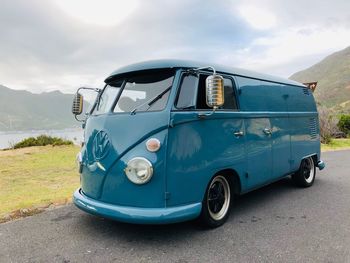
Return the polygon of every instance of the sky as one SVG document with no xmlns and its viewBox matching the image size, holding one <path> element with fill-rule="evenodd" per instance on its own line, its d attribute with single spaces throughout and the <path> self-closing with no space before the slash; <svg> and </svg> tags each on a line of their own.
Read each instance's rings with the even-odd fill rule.
<svg viewBox="0 0 350 263">
<path fill-rule="evenodd" d="M 243 68 L 284 77 L 309 67 L 334 52 L 350 46 L 350 0 L 344 0 L 296 0 L 292 1 L 272 0 L 172 0 L 126 0 L 0 0 L 0 84 L 13 89 L 22 89 L 37 93 L 47 91 L 59 90 L 65 93 L 73 93 L 79 86 L 96 87 L 103 87 L 103 81 L 112 71 L 121 66 L 146 60 L 167 58 L 188 59 Z"/>
</svg>

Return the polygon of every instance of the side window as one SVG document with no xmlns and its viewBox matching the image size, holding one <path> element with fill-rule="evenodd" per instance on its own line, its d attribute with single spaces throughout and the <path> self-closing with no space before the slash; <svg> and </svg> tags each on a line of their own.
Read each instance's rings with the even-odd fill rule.
<svg viewBox="0 0 350 263">
<path fill-rule="evenodd" d="M 204 110 L 208 110 L 212 109 L 206 104 L 206 78 L 209 76 L 201 74 L 199 78 L 198 89 L 198 94 L 197 98 L 196 109 Z"/>
<path fill-rule="evenodd" d="M 224 78 L 224 105 L 218 109 L 225 110 L 238 110 L 237 106 L 235 94 L 235 87 L 231 79 L 227 78 Z M 206 90 L 205 92 L 206 79 L 209 75 L 200 75 L 198 91 L 197 104 L 197 109 L 206 109 L 204 110 L 211 109 L 211 108 L 207 106 L 206 101 Z"/>
<path fill-rule="evenodd" d="M 180 89 L 177 100 L 176 104 L 176 108 L 181 109 L 191 109 L 208 110 L 212 110 L 206 103 L 206 79 L 209 75 L 202 74 L 198 76 L 194 75 L 184 75 L 181 80 Z M 224 105 L 219 109 L 224 110 L 238 110 L 237 105 L 235 93 L 235 88 L 234 84 L 230 78 L 224 78 L 224 91 L 225 101 Z"/>
<path fill-rule="evenodd" d="M 235 91 L 235 87 L 231 79 L 224 78 L 224 102 L 223 109 L 233 110 L 237 110 L 238 109 L 236 100 Z"/>
<path fill-rule="evenodd" d="M 196 93 L 197 89 L 198 77 L 194 75 L 184 75 L 181 82 L 180 89 L 177 100 L 176 105 L 177 109 L 188 109 L 192 108 L 194 109 L 196 105 Z"/>
</svg>

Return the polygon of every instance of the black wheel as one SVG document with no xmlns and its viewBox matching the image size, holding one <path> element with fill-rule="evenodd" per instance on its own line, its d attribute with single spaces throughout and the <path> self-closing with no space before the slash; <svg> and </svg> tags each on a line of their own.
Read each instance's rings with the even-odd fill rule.
<svg viewBox="0 0 350 263">
<path fill-rule="evenodd" d="M 225 177 L 221 175 L 217 175 L 210 182 L 205 195 L 204 199 L 202 203 L 202 209 L 200 217 L 201 221 L 205 226 L 213 228 L 217 227 L 223 224 L 228 218 L 231 205 L 231 188 L 229 182 Z"/>
<path fill-rule="evenodd" d="M 313 185 L 315 178 L 316 174 L 316 170 L 313 158 L 312 157 L 308 157 L 308 158 L 302 160 L 300 166 L 299 170 L 294 174 L 292 175 L 292 179 L 297 186 L 304 187 L 309 187 Z"/>
</svg>

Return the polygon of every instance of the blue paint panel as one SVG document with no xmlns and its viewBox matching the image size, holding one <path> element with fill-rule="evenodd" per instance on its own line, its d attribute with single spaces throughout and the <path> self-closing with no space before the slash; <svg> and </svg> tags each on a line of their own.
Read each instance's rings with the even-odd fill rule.
<svg viewBox="0 0 350 263">
<path fill-rule="evenodd" d="M 246 140 L 246 147 L 248 168 L 249 180 L 249 188 L 252 189 L 283 176 L 290 172 L 290 143 L 289 124 L 286 98 L 283 88 L 281 84 L 248 78 L 240 77 L 236 77 L 240 90 L 240 100 L 241 110 L 249 112 L 245 121 L 246 131 L 247 135 Z"/>
<path fill-rule="evenodd" d="M 202 201 L 207 186 L 211 178 L 217 172 L 224 169 L 235 169 L 242 179 L 244 188 L 245 181 L 243 177 L 245 166 L 244 137 L 234 137 L 234 131 L 244 131 L 243 121 L 239 114 L 235 112 L 217 112 L 207 118 L 200 120 L 197 113 L 191 112 L 171 112 L 174 127 L 169 129 L 168 149 L 167 160 L 167 190 L 172 195 L 167 204 L 170 206 Z"/>
<path fill-rule="evenodd" d="M 108 173 L 104 182 L 102 194 L 100 200 L 103 202 L 119 205 L 139 207 L 155 207 L 153 208 L 165 207 L 165 182 L 166 178 L 165 174 L 166 146 L 168 130 L 167 129 L 151 136 L 153 138 L 157 138 L 161 143 L 161 147 L 158 152 L 154 153 L 147 151 L 145 144 L 148 138 L 140 143 L 132 149 L 129 150 L 120 160 L 116 162 Z M 127 162 L 135 157 L 143 157 L 149 160 L 152 164 L 154 172 L 150 181 L 143 185 L 136 185 L 129 180 L 125 174 L 124 170 L 127 166 Z"/>
<path fill-rule="evenodd" d="M 312 93 L 308 88 L 296 87 L 285 85 L 284 88 L 285 91 L 288 95 L 287 104 L 288 102 L 288 110 L 291 112 L 317 112 L 316 106 Z"/>
<path fill-rule="evenodd" d="M 291 172 L 290 165 L 291 155 L 291 151 L 290 146 L 291 146 L 290 125 L 289 120 L 288 113 L 284 113 L 277 117 L 271 117 L 272 129 L 272 156 L 273 164 L 272 168 L 273 172 L 273 179 L 276 179 L 285 175 Z"/>
<path fill-rule="evenodd" d="M 131 149 L 158 131 L 166 129 L 169 121 L 169 114 L 165 111 L 155 112 L 150 113 L 142 112 L 132 115 L 128 113 L 122 114 L 108 114 L 96 116 L 90 116 L 87 122 L 85 130 L 85 137 L 87 141 L 82 151 L 83 163 L 83 173 L 81 177 L 82 191 L 88 196 L 93 198 L 100 199 L 104 185 L 105 180 L 111 176 L 111 173 L 121 173 L 120 169 L 117 166 L 121 163 L 115 164 L 124 154 L 129 153 Z M 106 157 L 96 162 L 94 155 L 94 147 L 96 135 L 102 130 L 106 132 L 110 142 L 110 146 Z M 119 201 L 111 200 L 112 203 Z"/>
<path fill-rule="evenodd" d="M 315 139 L 311 139 L 310 135 L 310 131 L 309 124 L 310 118 L 316 117 L 316 114 L 305 113 L 303 117 L 299 114 L 294 116 L 291 112 L 290 122 L 291 142 L 291 153 L 293 162 L 290 170 L 294 171 L 298 169 L 301 161 L 304 157 L 316 154 L 320 157 L 320 144 L 319 140 Z"/>
<path fill-rule="evenodd" d="M 299 168 L 301 160 L 307 156 L 317 154 L 317 158 L 320 159 L 320 148 L 319 125 L 318 115 L 316 105 L 311 91 L 303 88 L 297 88 L 286 85 L 283 88 L 283 93 L 288 94 L 287 105 L 289 113 L 289 123 L 290 127 L 289 131 L 291 136 L 291 171 L 295 171 Z"/>
<path fill-rule="evenodd" d="M 271 129 L 270 118 L 260 117 L 258 118 L 246 118 L 245 123 L 246 137 L 245 135 L 246 144 L 245 144 L 247 155 L 247 170 L 249 177 L 248 186 L 248 190 L 264 184 L 268 181 L 272 181 L 272 141 L 271 136 L 266 134 L 263 129 Z"/>
<path fill-rule="evenodd" d="M 285 102 L 282 96 L 281 91 L 280 84 L 273 83 L 254 79 L 242 77 L 236 77 L 240 90 L 240 96 L 239 96 L 241 108 L 242 111 L 268 112 L 274 112 L 285 111 Z"/>
</svg>

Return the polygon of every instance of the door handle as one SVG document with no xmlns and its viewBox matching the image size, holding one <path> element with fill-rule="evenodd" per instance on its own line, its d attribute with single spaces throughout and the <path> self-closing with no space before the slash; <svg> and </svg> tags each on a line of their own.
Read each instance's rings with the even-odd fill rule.
<svg viewBox="0 0 350 263">
<path fill-rule="evenodd" d="M 233 133 L 235 137 L 242 137 L 244 134 L 244 132 L 242 131 L 237 131 Z"/>
<path fill-rule="evenodd" d="M 272 130 L 268 128 L 266 128 L 262 131 L 267 135 L 271 135 L 272 134 Z"/>
</svg>

